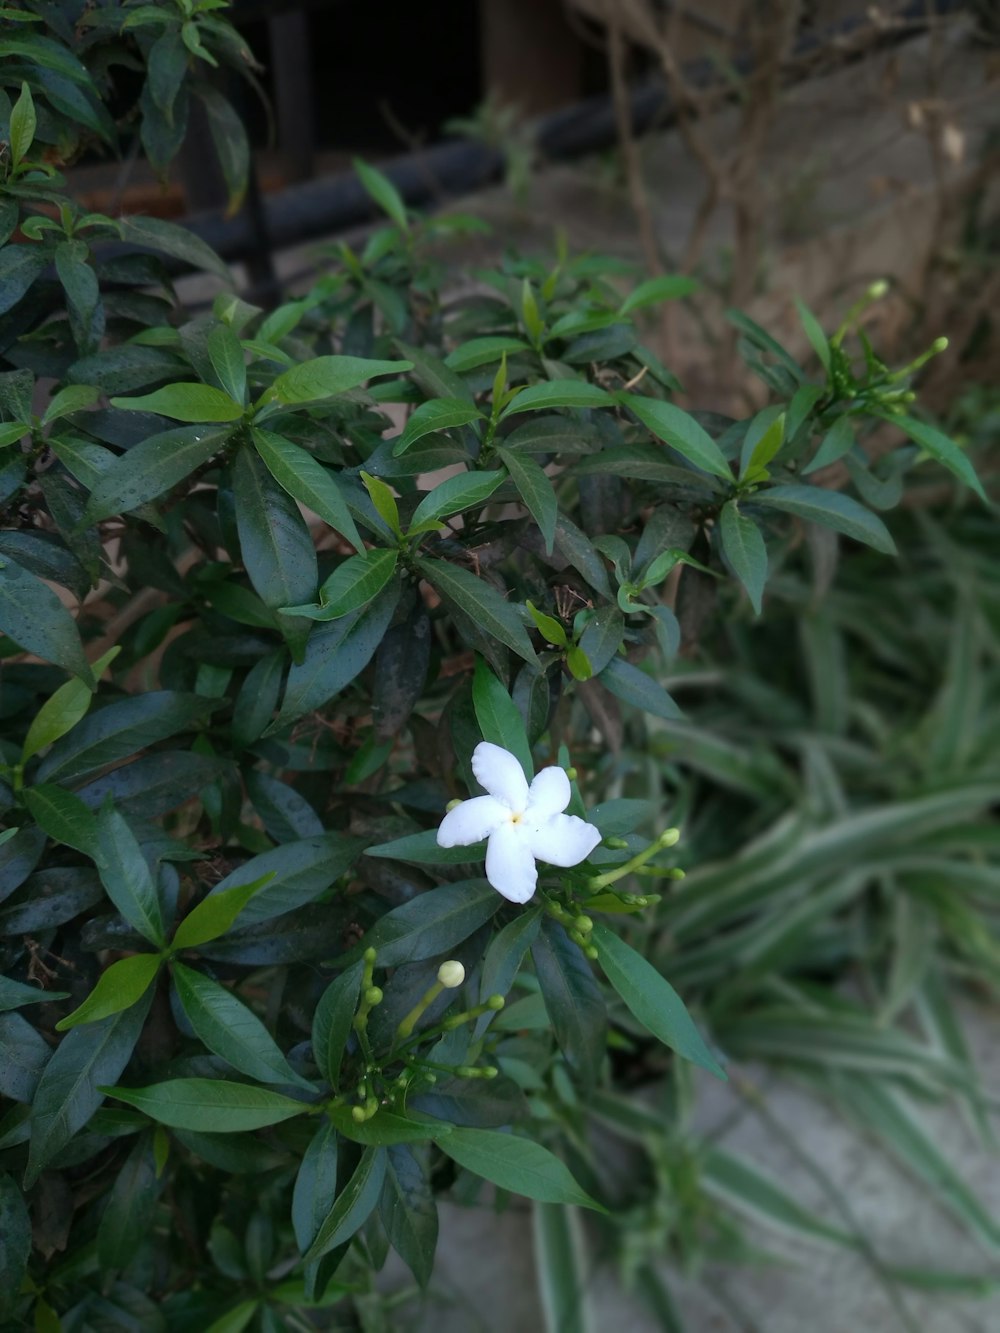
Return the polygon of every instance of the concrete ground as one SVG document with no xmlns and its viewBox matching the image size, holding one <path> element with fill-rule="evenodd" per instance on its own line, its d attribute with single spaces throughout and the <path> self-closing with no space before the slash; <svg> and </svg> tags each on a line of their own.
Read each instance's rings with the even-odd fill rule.
<svg viewBox="0 0 1000 1333">
<path fill-rule="evenodd" d="M 701 1075 L 695 1126 L 711 1136 L 724 1127 L 716 1142 L 772 1177 L 805 1208 L 834 1227 L 845 1228 L 844 1216 L 802 1161 L 805 1155 L 848 1203 L 854 1226 L 880 1264 L 927 1274 L 948 1272 L 992 1280 L 998 1288 L 989 1295 L 937 1294 L 901 1284 L 890 1287 L 865 1255 L 835 1244 L 807 1242 L 754 1221 L 744 1222 L 747 1242 L 781 1261 L 756 1265 L 708 1265 L 695 1277 L 683 1277 L 665 1265 L 662 1274 L 673 1295 L 685 1333 L 996 1333 L 1000 1328 L 1000 1260 L 957 1223 L 940 1196 L 898 1167 L 879 1145 L 790 1081 L 748 1067 L 738 1072 L 765 1093 L 769 1121 L 761 1120 L 732 1089 Z M 441 1235 L 433 1287 L 424 1301 L 406 1305 L 394 1315 L 394 1327 L 403 1333 L 555 1333 L 545 1324 L 536 1282 L 530 1210 L 517 1204 L 498 1216 L 488 1207 L 466 1208 L 448 1204 L 441 1208 Z M 933 1140 L 993 1216 L 1000 1219 L 1000 1159 L 975 1137 L 954 1105 L 923 1107 L 920 1113 Z M 571 1332 L 662 1333 L 663 1328 L 634 1295 L 624 1290 L 612 1267 L 592 1260 L 580 1307 L 585 1322 Z M 996 1013 L 965 1006 L 966 1031 L 987 1095 L 1000 1100 L 1000 1074 L 995 1059 L 1000 1022 Z M 408 1276 L 392 1262 L 385 1275 L 390 1290 L 407 1284 Z"/>
</svg>

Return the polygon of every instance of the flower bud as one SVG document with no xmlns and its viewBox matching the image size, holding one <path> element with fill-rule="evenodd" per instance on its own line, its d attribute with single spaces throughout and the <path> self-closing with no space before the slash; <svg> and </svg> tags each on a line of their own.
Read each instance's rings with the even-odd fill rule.
<svg viewBox="0 0 1000 1333">
<path fill-rule="evenodd" d="M 583 952 L 588 959 L 595 962 L 599 956 L 598 949 L 593 944 L 589 944 L 584 947 Z"/>
<path fill-rule="evenodd" d="M 940 353 L 946 350 L 949 345 L 949 339 L 945 336 L 941 336 L 934 340 L 931 346 L 931 350 L 935 353 Z"/>
<path fill-rule="evenodd" d="M 352 1120 L 357 1124 L 363 1123 L 367 1117 L 365 1108 L 357 1105 L 352 1108 L 351 1112 Z"/>
<path fill-rule="evenodd" d="M 888 292 L 889 288 L 889 284 L 885 278 L 872 283 L 867 290 L 867 297 L 871 300 L 878 300 L 884 297 Z"/>
<path fill-rule="evenodd" d="M 581 914 L 574 919 L 574 926 L 576 930 L 580 935 L 585 936 L 591 933 L 593 929 L 593 921 L 589 916 Z"/>
<path fill-rule="evenodd" d="M 576 781 L 578 774 L 576 767 L 571 767 L 565 770 L 566 774 L 570 781 Z"/>
<path fill-rule="evenodd" d="M 364 962 L 370 965 L 375 963 L 376 957 L 376 951 L 373 947 L 369 947 L 364 952 L 362 957 Z"/>
<path fill-rule="evenodd" d="M 680 831 L 675 828 L 670 828 L 661 833 L 658 841 L 659 847 L 666 848 L 674 845 L 680 840 Z"/>
<path fill-rule="evenodd" d="M 483 1066 L 479 1072 L 481 1077 L 488 1079 L 494 1078 L 498 1075 L 499 1071 L 496 1066 Z"/>
<path fill-rule="evenodd" d="M 377 986 L 370 986 L 365 993 L 365 1001 L 371 1007 L 375 1007 L 381 1003 L 384 997 L 383 990 Z"/>
<path fill-rule="evenodd" d="M 493 994 L 485 1001 L 486 1005 L 489 1010 L 498 1011 L 504 1008 L 505 1004 L 505 997 L 499 994 Z"/>
<path fill-rule="evenodd" d="M 446 804 L 446 812 L 450 812 L 463 804 L 462 799 L 453 799 Z"/>
<path fill-rule="evenodd" d="M 445 989 L 453 989 L 461 986 L 465 979 L 465 969 L 462 963 L 456 960 L 449 960 L 441 964 L 437 974 L 438 981 Z"/>
</svg>

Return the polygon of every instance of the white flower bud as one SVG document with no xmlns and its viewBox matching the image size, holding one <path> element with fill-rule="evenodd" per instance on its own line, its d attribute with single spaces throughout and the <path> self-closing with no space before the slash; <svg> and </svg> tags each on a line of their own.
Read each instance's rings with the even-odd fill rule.
<svg viewBox="0 0 1000 1333">
<path fill-rule="evenodd" d="M 462 985 L 465 979 L 465 969 L 462 963 L 456 960 L 448 960 L 441 965 L 437 975 L 439 983 L 446 989 L 453 989 Z"/>
</svg>

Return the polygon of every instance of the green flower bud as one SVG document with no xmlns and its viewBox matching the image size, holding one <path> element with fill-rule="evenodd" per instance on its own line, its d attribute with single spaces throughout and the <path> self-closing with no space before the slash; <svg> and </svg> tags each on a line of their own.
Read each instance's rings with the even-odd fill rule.
<svg viewBox="0 0 1000 1333">
<path fill-rule="evenodd" d="M 489 996 L 485 1003 L 489 1010 L 498 1011 L 504 1008 L 505 1004 L 505 997 L 499 994 Z"/>
<path fill-rule="evenodd" d="M 366 1119 L 366 1111 L 364 1107 L 360 1106 L 353 1106 L 351 1112 L 352 1120 L 357 1124 L 362 1124 Z"/>
<path fill-rule="evenodd" d="M 581 914 L 575 918 L 574 925 L 577 932 L 581 935 L 585 936 L 590 934 L 593 929 L 593 920 L 588 916 Z"/>
<path fill-rule="evenodd" d="M 449 960 L 441 964 L 437 974 L 438 981 L 445 989 L 453 989 L 461 986 L 465 979 L 465 967 L 459 960 Z"/>
<path fill-rule="evenodd" d="M 379 986 L 370 986 L 365 993 L 365 1000 L 369 1006 L 375 1007 L 383 1001 L 384 997 L 384 992 Z"/>
</svg>

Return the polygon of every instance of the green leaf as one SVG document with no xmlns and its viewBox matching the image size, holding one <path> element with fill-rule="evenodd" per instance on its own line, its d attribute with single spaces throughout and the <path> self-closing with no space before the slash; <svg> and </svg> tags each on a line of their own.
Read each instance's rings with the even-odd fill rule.
<svg viewBox="0 0 1000 1333">
<path fill-rule="evenodd" d="M 311 1111 L 307 1104 L 268 1090 L 247 1084 L 202 1078 L 179 1078 L 140 1088 L 104 1087 L 103 1092 L 138 1109 L 153 1120 L 171 1127 L 211 1133 L 233 1133 L 252 1130 L 275 1124 Z"/>
<path fill-rule="evenodd" d="M 534 1202 L 532 1210 L 535 1267 L 544 1318 L 545 1333 L 593 1333 L 588 1292 L 591 1269 L 579 1211 L 565 1205 Z"/>
<path fill-rule="evenodd" d="M 558 504 L 552 482 L 539 464 L 532 458 L 501 447 L 497 451 L 509 473 L 526 507 L 538 526 L 544 540 L 546 553 L 552 553 L 558 514 Z"/>
<path fill-rule="evenodd" d="M 362 159 L 355 157 L 352 165 L 365 190 L 379 206 L 397 225 L 404 232 L 408 232 L 408 222 L 405 204 L 396 187 L 386 175 L 377 169 L 365 163 Z"/>
<path fill-rule="evenodd" d="M 119 763 L 145 748 L 190 728 L 203 720 L 218 702 L 196 695 L 170 691 L 153 691 L 115 701 L 88 715 L 52 747 L 39 766 L 38 777 L 41 782 L 58 781 L 63 784 L 71 784 L 110 765 Z"/>
<path fill-rule="evenodd" d="M 385 1176 L 379 1201 L 379 1216 L 391 1245 L 410 1270 L 421 1289 L 426 1289 L 431 1279 L 438 1234 L 438 1217 L 433 1193 L 426 1175 L 411 1148 L 402 1143 L 388 1148 Z"/>
<path fill-rule="evenodd" d="M 676 720 L 682 716 L 681 711 L 666 690 L 651 676 L 624 659 L 616 656 L 611 659 L 598 677 L 603 685 L 613 694 L 627 703 L 643 711 L 667 720 Z"/>
<path fill-rule="evenodd" d="M 71 384 L 65 386 L 53 395 L 41 419 L 43 426 L 97 403 L 100 394 L 97 387 L 79 384 Z"/>
<path fill-rule="evenodd" d="M 486 336 L 472 339 L 460 345 L 445 360 L 445 365 L 456 372 L 464 373 L 495 362 L 499 362 L 505 354 L 531 350 L 528 344 L 520 339 L 508 336 Z"/>
<path fill-rule="evenodd" d="M 325 625 L 310 636 L 302 662 L 292 665 L 279 715 L 265 733 L 280 732 L 299 717 L 324 705 L 360 675 L 374 655 L 389 628 L 400 594 L 399 580 L 391 581 L 368 607 Z"/>
<path fill-rule="evenodd" d="M 398 838 L 367 848 L 364 854 L 419 864 L 444 865 L 460 865 L 483 859 L 485 843 L 472 847 L 439 848 L 436 839 L 436 830 L 432 829 Z"/>
<path fill-rule="evenodd" d="M 341 1063 L 352 1028 L 352 1023 L 358 1004 L 363 965 L 359 963 L 334 978 L 321 996 L 314 1013 L 311 1034 L 314 1060 L 332 1087 L 339 1088 Z"/>
<path fill-rule="evenodd" d="M 495 1130 L 457 1128 L 439 1141 L 440 1148 L 463 1168 L 512 1193 L 545 1202 L 569 1204 L 604 1210 L 581 1189 L 563 1162 L 547 1149 L 532 1141 Z"/>
<path fill-rule="evenodd" d="M 773 487 L 754 493 L 753 503 L 790 513 L 804 520 L 821 524 L 887 554 L 896 554 L 895 543 L 881 519 L 844 494 L 819 487 L 790 485 Z"/>
<path fill-rule="evenodd" d="M 273 610 L 312 601 L 318 580 L 315 547 L 309 530 L 298 508 L 286 492 L 275 481 L 257 454 L 244 447 L 237 456 L 232 470 L 241 555 L 252 585 L 267 607 Z M 299 629 L 294 618 L 288 618 L 288 631 L 298 640 Z"/>
<path fill-rule="evenodd" d="M 837 419 L 826 433 L 815 455 L 801 472 L 802 477 L 832 464 L 851 452 L 855 444 L 855 436 L 850 417 L 846 413 Z"/>
<path fill-rule="evenodd" d="M 392 456 L 400 456 L 420 439 L 431 433 L 467 424 L 482 419 L 483 413 L 474 405 L 463 399 L 447 398 L 435 398 L 419 405 L 409 417 L 401 434 L 393 443 Z"/>
<path fill-rule="evenodd" d="M 477 720 L 484 739 L 514 753 L 530 781 L 534 771 L 530 746 L 521 714 L 505 688 L 482 659 L 477 655 L 473 681 L 473 701 Z"/>
<path fill-rule="evenodd" d="M 752 520 L 740 515 L 737 500 L 731 500 L 724 505 L 720 513 L 719 530 L 722 553 L 733 572 L 746 589 L 755 613 L 760 616 L 762 598 L 767 576 L 767 553 L 765 543 L 759 528 Z"/>
<path fill-rule="evenodd" d="M 25 804 L 38 825 L 52 839 L 92 857 L 96 854 L 97 838 L 97 823 L 89 808 L 77 795 L 56 784 L 39 784 L 24 791 Z"/>
<path fill-rule="evenodd" d="M 687 275 L 662 275 L 643 282 L 632 291 L 619 308 L 619 315 L 625 315 L 635 310 L 668 300 L 678 299 L 692 294 L 700 290 L 701 284 L 695 279 Z"/>
<path fill-rule="evenodd" d="M 209 130 L 228 193 L 228 215 L 232 216 L 241 206 L 248 185 L 250 162 L 250 146 L 243 120 L 228 99 L 206 83 L 202 82 L 196 85 L 197 95 L 205 110 Z"/>
<path fill-rule="evenodd" d="M 50 257 L 41 244 L 30 245 L 6 244 L 0 250 L 0 314 L 4 314 L 15 306 L 29 290 L 46 267 Z"/>
<path fill-rule="evenodd" d="M 63 1031 L 83 1023 L 91 1023 L 119 1013 L 137 1003 L 152 985 L 163 960 L 158 954 L 134 954 L 114 962 L 101 974 L 94 989 L 77 1009 L 56 1023 L 56 1031 Z"/>
<path fill-rule="evenodd" d="M 726 318 L 740 330 L 752 345 L 760 351 L 764 351 L 776 358 L 797 383 L 802 383 L 805 377 L 801 368 L 790 354 L 769 334 L 759 325 L 741 311 L 731 308 L 726 311 Z"/>
<path fill-rule="evenodd" d="M 324 356 L 299 364 L 278 376 L 257 405 L 262 408 L 273 401 L 287 406 L 322 402 L 358 387 L 368 380 L 388 375 L 398 375 L 414 368 L 411 361 L 368 360 L 350 356 Z"/>
<path fill-rule="evenodd" d="M 357 1168 L 317 1230 L 316 1236 L 304 1257 L 306 1263 L 313 1262 L 353 1237 L 374 1210 L 378 1202 L 386 1172 L 387 1154 L 384 1148 L 370 1146 L 364 1150 Z"/>
<path fill-rule="evenodd" d="M 243 910 L 255 895 L 275 878 L 275 871 L 270 871 L 257 878 L 216 892 L 195 906 L 179 924 L 171 944 L 174 950 L 192 949 L 223 936 L 232 928 Z"/>
<path fill-rule="evenodd" d="M 360 610 L 374 600 L 390 580 L 395 572 L 399 556 L 398 549 L 373 549 L 347 559 L 340 564 L 320 588 L 321 604 L 283 608 L 285 614 L 297 614 L 315 621 L 331 621 Z"/>
<path fill-rule="evenodd" d="M 439 482 L 421 500 L 411 518 L 411 531 L 424 524 L 484 503 L 505 479 L 503 471 L 484 471 L 480 472 L 466 472 Z"/>
<path fill-rule="evenodd" d="M 242 910 L 241 927 L 267 921 L 311 902 L 344 873 L 358 855 L 363 844 L 363 839 L 336 832 L 329 832 L 321 836 L 283 844 L 248 860 L 213 888 L 208 902 L 238 885 L 256 885 L 262 876 L 268 876 L 270 882 L 257 888 Z"/>
<path fill-rule="evenodd" d="M 9 148 L 12 167 L 17 168 L 28 152 L 35 137 L 37 118 L 30 88 L 26 82 L 22 82 L 20 94 L 10 113 L 9 124 Z"/>
<path fill-rule="evenodd" d="M 287 1084 L 314 1091 L 313 1085 L 294 1071 L 264 1025 L 242 1001 L 215 980 L 176 962 L 172 970 L 173 980 L 181 1006 L 199 1040 L 214 1054 L 240 1072 L 262 1083 Z"/>
<path fill-rule="evenodd" d="M 513 414 L 529 411 L 541 411 L 559 407 L 566 407 L 583 409 L 613 406 L 615 400 L 608 392 L 583 380 L 564 379 L 540 383 L 521 389 L 500 414 L 501 420 Z"/>
<path fill-rule="evenodd" d="M 140 246 L 167 254 L 193 266 L 216 274 L 230 287 L 233 282 L 232 275 L 225 264 L 208 245 L 186 228 L 162 219 L 136 216 L 128 216 L 119 220 L 118 225 L 123 239 Z"/>
<path fill-rule="evenodd" d="M 92 485 L 84 522 L 91 524 L 112 516 L 132 511 L 164 494 L 203 465 L 227 443 L 233 433 L 229 430 L 209 429 L 203 426 L 186 426 L 150 436 L 116 458 Z"/>
<path fill-rule="evenodd" d="M 58 999 L 68 998 L 68 992 L 43 990 L 38 987 L 24 984 L 8 977 L 0 976 L 0 1012 L 8 1012 L 32 1003 L 48 1003 Z"/>
<path fill-rule="evenodd" d="M 233 422 L 243 417 L 244 407 L 227 393 L 213 386 L 194 382 L 187 382 L 168 385 L 152 393 L 135 397 L 114 397 L 110 399 L 111 406 L 125 410 L 152 412 L 178 421 L 194 423 Z"/>
<path fill-rule="evenodd" d="M 33 1098 L 32 1127 L 28 1164 L 25 1175 L 25 1187 L 30 1188 L 47 1165 L 88 1121 L 103 1101 L 102 1084 L 115 1081 L 127 1065 L 142 1029 L 153 998 L 153 992 L 150 988 L 138 1003 L 109 1018 L 71 1030 L 52 1054 L 41 1076 Z"/>
<path fill-rule="evenodd" d="M 89 249 L 83 241 L 64 241 L 56 246 L 55 255 L 56 272 L 65 293 L 71 331 L 80 353 L 85 355 L 97 350 L 105 329 L 105 316 L 96 272 L 89 260 Z"/>
<path fill-rule="evenodd" d="M 424 575 L 446 603 L 452 604 L 474 620 L 486 634 L 500 641 L 531 664 L 538 663 L 523 623 L 514 609 L 491 584 L 467 571 L 444 561 L 418 558 L 416 562 Z"/>
<path fill-rule="evenodd" d="M 718 1149 L 710 1149 L 701 1157 L 701 1184 L 708 1194 L 747 1216 L 754 1223 L 775 1227 L 795 1235 L 804 1235 L 851 1246 L 858 1244 L 854 1236 L 821 1221 L 785 1192 L 778 1183 L 739 1157 Z"/>
<path fill-rule="evenodd" d="M 383 481 L 362 470 L 359 475 L 376 511 L 397 538 L 402 538 L 402 532 L 397 504 L 391 488 Z"/>
<path fill-rule="evenodd" d="M 140 1136 L 116 1176 L 98 1227 L 97 1252 L 101 1267 L 106 1270 L 116 1270 L 127 1266 L 152 1228 L 160 1186 L 152 1134 L 146 1133 Z"/>
<path fill-rule="evenodd" d="M 37 655 L 62 667 L 92 687 L 94 678 L 85 656 L 76 622 L 53 591 L 43 581 L 8 557 L 3 555 L 0 559 L 0 631 L 10 637 L 22 649 Z"/>
<path fill-rule="evenodd" d="M 539 909 L 528 907 L 498 932 L 489 943 L 484 960 L 480 986 L 480 1002 L 485 1002 L 492 994 L 507 996 L 519 971 L 525 955 L 537 938 L 540 926 L 541 914 Z"/>
<path fill-rule="evenodd" d="M 341 1135 L 364 1146 L 386 1147 L 401 1143 L 425 1142 L 432 1137 L 437 1138 L 451 1130 L 449 1125 L 413 1120 L 382 1109 L 372 1118 L 359 1124 L 353 1120 L 350 1106 L 340 1105 L 328 1107 L 326 1113 Z"/>
<path fill-rule="evenodd" d="M 831 367 L 831 354 L 829 341 L 817 319 L 800 298 L 795 297 L 795 305 L 801 322 L 806 335 L 824 370 L 829 374 Z"/>
<path fill-rule="evenodd" d="M 3 1173 L 0 1177 L 0 1318 L 5 1318 L 11 1313 L 21 1288 L 32 1246 L 31 1221 L 22 1192 L 10 1175 Z"/>
<path fill-rule="evenodd" d="M 315 1239 L 325 1217 L 329 1215 L 337 1195 L 338 1135 L 333 1125 L 325 1118 L 311 1140 L 302 1158 L 293 1188 L 291 1218 L 297 1245 L 301 1254 L 305 1254 Z"/>
<path fill-rule="evenodd" d="M 911 439 L 984 500 L 989 503 L 980 481 L 971 462 L 959 446 L 932 425 L 909 417 L 886 413 L 879 413 L 884 419 L 900 429 Z"/>
<path fill-rule="evenodd" d="M 223 390 L 237 403 L 245 402 L 247 378 L 245 354 L 237 336 L 228 325 L 221 323 L 210 330 L 205 344 L 209 359 Z"/>
<path fill-rule="evenodd" d="M 600 964 L 608 980 L 635 1018 L 661 1042 L 682 1056 L 722 1079 L 726 1078 L 724 1071 L 709 1050 L 678 995 L 654 967 L 603 924 L 595 923 L 591 939 L 598 950 Z"/>
<path fill-rule="evenodd" d="M 733 479 L 732 469 L 715 442 L 692 416 L 671 403 L 624 392 L 618 398 L 656 436 L 697 467 L 730 483 Z"/>
<path fill-rule="evenodd" d="M 569 646 L 569 641 L 565 630 L 561 623 L 552 617 L 542 612 L 529 600 L 526 604 L 527 609 L 539 631 L 547 642 L 552 645 L 565 648 Z"/>
<path fill-rule="evenodd" d="M 761 410 L 751 421 L 744 438 L 740 456 L 740 477 L 741 481 L 756 480 L 767 476 L 767 466 L 782 448 L 785 437 L 785 416 L 780 403 Z"/>
<path fill-rule="evenodd" d="M 494 916 L 503 901 L 484 879 L 449 884 L 426 892 L 384 914 L 364 936 L 364 946 L 376 948 L 379 967 L 394 967 L 406 962 L 417 962 L 446 953 L 465 940 Z"/>
<path fill-rule="evenodd" d="M 32 1101 L 43 1072 L 51 1055 L 50 1047 L 31 1023 L 17 1012 L 0 1013 L 0 1094 L 28 1106 Z"/>
<path fill-rule="evenodd" d="M 352 516 L 333 476 L 308 452 L 279 435 L 254 427 L 252 434 L 254 446 L 275 480 L 293 498 L 312 510 L 332 528 L 343 536 L 361 553 L 365 548 Z"/>
<path fill-rule="evenodd" d="M 558 1045 L 585 1089 L 596 1083 L 605 1054 L 607 1025 L 606 1006 L 591 966 L 579 946 L 571 941 L 562 926 L 546 918 L 532 947 L 532 955 L 540 989 Z"/>
<path fill-rule="evenodd" d="M 155 883 L 138 842 L 124 817 L 112 805 L 105 805 L 98 815 L 98 832 L 94 855 L 100 877 L 111 900 L 125 919 L 147 939 L 159 947 L 165 944 L 163 918 Z"/>
</svg>

